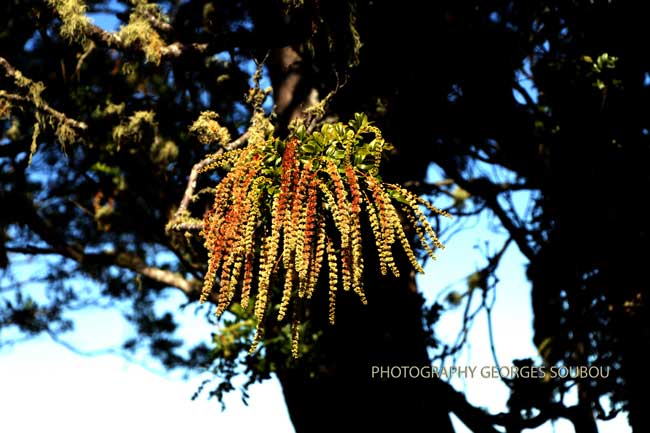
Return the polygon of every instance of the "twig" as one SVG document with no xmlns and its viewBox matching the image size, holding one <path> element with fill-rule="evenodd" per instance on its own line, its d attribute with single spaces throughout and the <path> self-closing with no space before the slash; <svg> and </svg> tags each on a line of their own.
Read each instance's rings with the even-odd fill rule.
<svg viewBox="0 0 650 433">
<path fill-rule="evenodd" d="M 496 417 L 472 405 L 468 402 L 463 394 L 455 390 L 453 386 L 441 380 L 437 380 L 436 383 L 439 388 L 438 395 L 445 401 L 452 412 L 474 433 L 501 433 L 493 427 Z"/>
<path fill-rule="evenodd" d="M 16 103 L 24 105 L 32 105 L 38 110 L 57 120 L 58 122 L 78 130 L 85 131 L 88 127 L 86 123 L 67 117 L 66 115 L 52 108 L 38 97 L 31 96 L 25 96 L 9 93 L 4 90 L 0 90 L 0 98 Z M 5 75 L 12 78 L 17 86 L 23 88 L 29 88 L 34 82 L 25 76 L 8 62 L 5 58 L 0 57 L 0 67 L 5 70 Z"/>
<path fill-rule="evenodd" d="M 106 252 L 94 254 L 85 254 L 68 245 L 61 247 L 51 246 L 50 248 L 26 245 L 19 247 L 6 247 L 7 252 L 14 253 L 32 255 L 61 255 L 74 260 L 83 265 L 108 264 L 113 264 L 123 268 L 128 269 L 153 280 L 179 289 L 191 297 L 198 295 L 198 284 L 193 280 L 187 280 L 179 274 L 170 271 L 147 265 L 142 258 L 131 254 L 122 252 L 118 253 L 112 252 Z"/>
<path fill-rule="evenodd" d="M 206 167 L 214 161 L 214 157 L 219 155 L 226 151 L 233 150 L 244 144 L 248 139 L 251 131 L 247 131 L 237 139 L 225 145 L 212 155 L 198 162 L 192 167 L 184 194 L 179 206 L 168 226 L 170 228 L 177 230 L 194 230 L 203 228 L 201 221 L 186 220 L 189 215 L 188 210 L 189 205 L 193 198 L 197 183 L 199 173 Z"/>
<path fill-rule="evenodd" d="M 214 51 L 218 51 L 217 47 L 207 43 L 191 43 L 173 42 L 161 48 L 160 53 L 162 58 L 175 59 L 187 54 L 205 54 Z M 105 30 L 94 24 L 89 24 L 86 28 L 86 36 L 99 45 L 109 48 L 117 49 L 121 51 L 125 51 L 130 50 L 118 34 Z M 156 24 L 154 27 L 158 27 Z"/>
<path fill-rule="evenodd" d="M 153 13 L 149 9 L 142 12 L 144 16 L 151 25 L 153 27 L 158 30 L 166 33 L 170 33 L 174 30 L 172 25 L 164 20 L 159 16 Z"/>
<path fill-rule="evenodd" d="M 0 57 L 0 65 L 5 71 L 6 76 L 10 76 L 16 80 L 18 77 L 22 76 L 22 73 L 21 73 L 10 64 L 7 60 L 2 57 Z"/>
<path fill-rule="evenodd" d="M 64 114 L 52 108 L 47 104 L 43 102 L 36 103 L 36 101 L 24 96 L 8 93 L 4 90 L 0 90 L 0 98 L 16 103 L 19 103 L 25 105 L 33 105 L 38 110 L 57 120 L 58 122 L 63 123 L 75 129 L 83 131 L 87 130 L 88 126 L 85 122 L 79 121 L 68 117 Z"/>
<path fill-rule="evenodd" d="M 166 270 L 161 269 L 156 267 L 148 266 L 140 257 L 125 253 L 120 253 L 114 256 L 114 260 L 117 265 L 124 268 L 130 269 L 146 277 L 170 286 L 178 288 L 184 292 L 189 296 L 195 296 L 198 292 L 198 285 L 192 280 L 185 279 L 182 275 Z M 112 254 L 104 254 L 110 257 Z"/>
<path fill-rule="evenodd" d="M 500 365 L 497 354 L 493 329 L 492 314 L 492 310 L 496 301 L 496 285 L 498 281 L 495 276 L 494 284 L 491 291 L 493 294 L 492 302 L 488 305 L 487 301 L 488 287 L 486 286 L 483 294 L 482 305 L 486 312 L 488 335 L 490 348 L 494 363 L 500 369 Z M 499 252 L 489 259 L 488 266 L 483 270 L 485 273 L 485 285 L 487 286 L 487 278 L 490 274 L 494 274 L 502 257 L 513 239 L 510 236 Z M 508 386 L 511 385 L 502 376 L 501 380 Z"/>
<path fill-rule="evenodd" d="M 447 166 L 443 168 L 457 183 L 461 187 L 473 195 L 482 198 L 486 204 L 498 218 L 503 226 L 509 233 L 521 251 L 530 261 L 536 256 L 536 252 L 527 241 L 527 233 L 526 228 L 516 225 L 499 203 L 498 199 L 498 195 L 502 190 L 499 185 L 492 182 L 486 178 L 480 178 L 469 180 L 465 179 L 457 168 L 447 164 Z"/>
<path fill-rule="evenodd" d="M 505 427 L 507 432 L 520 432 L 525 429 L 533 429 L 538 427 L 550 420 L 561 418 L 565 418 L 575 424 L 576 413 L 578 406 L 567 407 L 560 403 L 551 403 L 540 409 L 539 415 L 529 418 L 524 418 L 517 412 L 505 413 L 493 415 L 470 404 L 462 393 L 458 392 L 449 383 L 440 380 L 436 381 L 438 395 L 447 402 L 450 409 L 473 433 L 498 433 L 494 425 Z"/>
<path fill-rule="evenodd" d="M 127 354 L 124 350 L 120 350 L 113 348 L 108 348 L 89 351 L 81 349 L 62 339 L 52 331 L 48 329 L 46 332 L 53 342 L 55 342 L 69 351 L 79 356 L 88 357 L 95 357 L 109 355 L 113 355 L 118 356 L 124 359 L 128 362 L 139 366 L 152 373 L 164 378 L 168 377 L 164 371 L 159 371 Z"/>
</svg>

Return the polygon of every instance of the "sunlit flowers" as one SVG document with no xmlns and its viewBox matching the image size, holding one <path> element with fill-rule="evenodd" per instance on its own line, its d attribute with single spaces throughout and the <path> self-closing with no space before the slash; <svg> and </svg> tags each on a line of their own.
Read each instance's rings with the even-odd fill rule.
<svg viewBox="0 0 650 433">
<path fill-rule="evenodd" d="M 294 356 L 298 348 L 299 303 L 312 297 L 317 288 L 320 274 L 325 273 L 323 281 L 329 288 L 329 321 L 335 323 L 336 290 L 354 291 L 363 303 L 367 303 L 363 285 L 364 261 L 363 234 L 365 224 L 373 235 L 381 274 L 400 275 L 394 256 L 398 244 L 417 271 L 423 272 L 405 234 L 402 217 L 406 218 L 414 229 L 425 251 L 432 256 L 435 249 L 442 247 L 421 206 L 441 214 L 446 214 L 401 186 L 383 183 L 378 174 L 382 156 L 388 147 L 377 128 L 368 122 L 366 116 L 357 114 L 348 124 L 325 124 L 320 131 L 309 134 L 301 127 L 286 142 L 273 138 L 252 142 L 245 148 L 222 155 L 213 166 L 221 166 L 230 170 L 216 186 L 214 204 L 204 217 L 202 234 L 209 255 L 208 270 L 205 276 L 201 299 L 205 302 L 218 282 L 217 314 L 224 313 L 239 291 L 239 301 L 245 309 L 254 298 L 254 313 L 258 326 L 253 349 L 262 336 L 263 321 L 272 308 L 279 322 L 291 315 Z M 278 301 L 270 295 L 279 289 Z"/>
</svg>

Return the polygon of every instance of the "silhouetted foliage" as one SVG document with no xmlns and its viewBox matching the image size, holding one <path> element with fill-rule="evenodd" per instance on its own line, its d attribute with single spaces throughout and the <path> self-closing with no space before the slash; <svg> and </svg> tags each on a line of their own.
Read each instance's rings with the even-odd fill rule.
<svg viewBox="0 0 650 433">
<path fill-rule="evenodd" d="M 67 313 L 91 306 L 122 309 L 139 334 L 121 347 L 126 356 L 146 350 L 168 368 L 215 371 L 215 383 L 204 383 L 206 391 L 219 398 L 233 389 L 232 378 L 243 372 L 252 384 L 278 374 L 296 431 L 374 429 L 435 427 L 436 431 L 452 431 L 448 413 L 454 412 L 474 431 L 493 431 L 499 425 L 514 433 L 556 418 L 568 418 L 579 432 L 597 432 L 595 421 L 626 410 L 634 432 L 650 432 L 644 406 L 649 385 L 643 352 L 650 342 L 647 271 L 650 217 L 643 202 L 650 191 L 650 52 L 637 46 L 648 38 L 647 5 L 613 0 L 517 1 L 404 2 L 291 0 L 243 1 L 154 1 L 7 0 L 0 14 L 0 267 L 3 271 L 0 310 L 0 344 L 9 344 L 6 335 L 30 336 L 47 333 L 57 340 L 74 326 Z M 281 143 L 293 135 L 300 121 L 310 132 L 349 118 L 363 111 L 393 147 L 381 180 L 404 185 L 435 201 L 447 197 L 455 225 L 485 212 L 508 234 L 508 239 L 468 281 L 467 293 L 451 294 L 450 303 L 461 303 L 479 290 L 484 298 L 499 285 L 494 276 L 506 247 L 515 244 L 527 259 L 534 314 L 535 341 L 545 366 L 581 365 L 611 368 L 610 377 L 596 380 L 518 380 L 511 383 L 510 413 L 495 416 L 470 406 L 461 395 L 441 381 L 380 383 L 369 379 L 369 365 L 426 365 L 432 347 L 448 356 L 458 349 L 437 340 L 432 327 L 446 308 L 440 303 L 427 307 L 406 270 L 397 278 L 381 277 L 382 255 L 364 254 L 367 307 L 352 293 L 341 292 L 334 326 L 329 313 L 328 277 L 311 276 L 323 286 L 301 310 L 300 329 L 268 315 L 262 347 L 248 354 L 257 324 L 251 310 L 233 303 L 210 341 L 189 349 L 178 335 L 175 314 L 157 309 L 168 290 L 183 291 L 190 305 L 198 301 L 208 263 L 200 221 L 214 201 L 214 186 L 228 175 L 225 169 L 197 175 L 206 156 L 241 146 L 252 123 L 262 117 Z M 16 273 L 31 256 L 47 272 L 32 278 Z M 513 194 L 528 190 L 532 206 L 525 215 L 515 209 Z M 272 282 L 272 307 L 282 305 L 282 283 Z M 301 332 L 300 358 L 292 361 L 292 333 Z M 31 296 L 28 284 L 37 280 L 47 286 L 45 296 Z M 561 397 L 577 387 L 578 404 L 567 408 Z M 409 257 L 395 253 L 396 269 L 410 270 Z M 403 218 L 406 235 L 415 240 L 418 224 Z M 430 166 L 445 174 L 441 182 L 426 182 Z M 446 227 L 433 213 L 428 221 L 438 232 Z M 375 228 L 367 228 L 360 238 L 371 245 Z M 208 313 L 209 321 L 218 302 L 216 289 Z M 268 78 L 273 91 L 253 87 Z"/>
</svg>

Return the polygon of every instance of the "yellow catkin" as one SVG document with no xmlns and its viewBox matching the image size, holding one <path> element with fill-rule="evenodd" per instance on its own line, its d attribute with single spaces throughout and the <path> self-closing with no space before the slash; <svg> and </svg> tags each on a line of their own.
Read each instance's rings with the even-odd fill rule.
<svg viewBox="0 0 650 433">
<path fill-rule="evenodd" d="M 254 314 L 259 326 L 263 319 L 268 297 L 268 290 L 270 275 L 269 262 L 275 259 L 271 257 L 272 241 L 272 235 L 264 238 L 263 239 L 259 274 L 258 281 L 258 293 L 255 302 Z"/>
<path fill-rule="evenodd" d="M 263 293 L 263 298 L 266 299 L 268 289 L 271 275 L 275 262 L 279 246 L 280 230 L 280 222 L 274 217 L 272 226 L 270 235 L 266 237 L 262 247 L 260 269 L 258 279 L 258 300 L 256 301 L 255 312 L 256 317 L 261 315 L 260 311 L 264 309 L 265 305 L 260 304 L 259 300 Z M 276 211 L 279 205 L 279 196 L 276 195 L 273 201 L 272 210 L 273 214 L 277 215 Z"/>
<path fill-rule="evenodd" d="M 225 292 L 225 309 L 229 306 L 232 301 L 234 297 L 241 270 L 243 266 L 243 256 L 239 254 L 236 258 L 231 271 L 229 280 L 227 280 L 227 285 L 225 289 L 221 289 Z M 216 314 L 218 315 L 222 314 L 222 312 Z"/>
<path fill-rule="evenodd" d="M 211 260 L 211 254 L 209 251 L 208 256 L 209 263 L 208 264 L 208 268 L 204 277 L 204 280 L 200 296 L 200 303 L 206 302 L 209 297 L 212 290 L 213 285 L 217 270 L 215 262 Z"/>
<path fill-rule="evenodd" d="M 254 336 L 253 340 L 249 349 L 249 354 L 253 354 L 257 348 L 260 342 L 264 337 L 264 329 L 263 325 L 262 327 L 260 322 L 258 322 L 255 335 Z"/>
<path fill-rule="evenodd" d="M 426 235 L 423 231 L 418 222 L 411 212 L 406 211 L 405 214 L 414 230 L 416 231 L 417 238 L 419 239 L 420 243 L 427 253 L 432 259 L 435 259 L 436 257 L 432 247 L 427 243 L 426 239 Z"/>
<path fill-rule="evenodd" d="M 351 286 L 351 280 L 349 256 L 349 235 L 350 229 L 348 220 L 344 215 L 337 203 L 333 195 L 324 183 L 320 183 L 321 190 L 325 197 L 326 201 L 330 208 L 335 224 L 339 231 L 341 240 L 341 265 L 342 283 L 344 290 L 349 290 Z"/>
<path fill-rule="evenodd" d="M 234 262 L 234 255 L 230 255 L 228 259 L 230 259 L 224 265 L 220 279 L 221 285 L 219 292 L 217 306 L 216 315 L 219 316 L 224 312 L 228 305 L 229 292 L 230 274 L 230 270 Z M 233 263 L 229 263 L 231 259 Z"/>
<path fill-rule="evenodd" d="M 236 149 L 224 153 L 218 154 L 211 154 L 206 156 L 206 159 L 210 159 L 212 161 L 197 172 L 200 174 L 211 171 L 217 168 L 220 168 L 235 164 L 235 163 L 241 156 L 243 149 Z"/>
<path fill-rule="evenodd" d="M 404 232 L 404 228 L 395 208 L 388 198 L 385 202 L 386 217 L 393 230 L 400 242 L 409 260 L 415 269 L 420 272 L 421 267 L 414 255 L 408 240 Z M 399 276 L 398 274 L 394 274 L 398 267 L 391 268 L 389 263 L 389 267 L 395 276 Z"/>
<path fill-rule="evenodd" d="M 293 284 L 295 277 L 295 270 L 292 268 L 288 268 L 286 272 L 283 290 L 281 302 L 279 307 L 278 316 L 278 321 L 281 321 L 286 315 L 289 303 L 290 303 L 293 288 Z"/>
<path fill-rule="evenodd" d="M 352 274 L 351 270 L 352 266 L 352 255 L 349 247 L 341 250 L 341 276 L 343 289 L 348 292 L 352 287 Z"/>
<path fill-rule="evenodd" d="M 240 303 L 243 309 L 248 308 L 253 277 L 254 263 L 254 256 L 250 251 L 246 256 L 244 266 L 244 274 L 242 284 L 241 300 Z"/>
<path fill-rule="evenodd" d="M 310 180 L 311 170 L 311 164 L 307 163 L 303 168 L 300 173 L 289 214 L 288 226 L 285 226 L 285 241 L 284 246 L 285 258 L 294 262 L 292 266 L 297 274 L 302 275 L 303 271 L 304 223 L 306 208 L 306 191 Z"/>
<path fill-rule="evenodd" d="M 253 184 L 248 199 L 249 204 L 247 207 L 248 213 L 246 222 L 243 231 L 241 247 L 240 253 L 243 254 L 252 250 L 253 249 L 254 235 L 256 227 L 261 217 L 261 213 L 259 207 L 260 203 L 259 199 L 261 194 L 259 185 L 264 181 L 258 178 Z"/>
<path fill-rule="evenodd" d="M 336 199 L 328 197 L 328 203 L 335 203 L 333 207 L 336 216 L 335 221 L 340 233 L 341 237 L 340 254 L 341 252 L 341 272 L 343 289 L 347 291 L 352 288 L 352 251 L 350 247 L 350 240 L 351 228 L 349 211 L 351 204 L 348 200 L 345 186 L 336 166 L 331 161 L 327 161 L 325 165 L 328 174 L 334 186 L 334 192 L 336 195 Z"/>
<path fill-rule="evenodd" d="M 261 216 L 259 208 L 259 199 L 261 194 L 260 184 L 267 182 L 266 178 L 259 177 L 254 181 L 251 189 L 252 193 L 249 195 L 250 209 L 245 227 L 243 231 L 242 241 L 243 249 L 239 252 L 244 257 L 244 273 L 242 282 L 241 297 L 241 304 L 244 309 L 247 308 L 248 304 L 253 277 L 253 263 L 254 257 L 253 252 L 255 249 L 255 239 L 254 235 L 257 224 Z"/>
<path fill-rule="evenodd" d="M 404 228 L 399 220 L 400 219 L 395 212 L 394 217 L 397 222 L 395 227 L 395 231 L 405 253 L 414 269 L 418 272 L 422 274 L 424 273 L 424 270 L 418 261 L 405 233 L 404 232 Z"/>
<path fill-rule="evenodd" d="M 444 249 L 444 246 L 439 240 L 436 233 L 428 222 L 427 218 L 424 214 L 420 209 L 416 207 L 412 207 L 412 209 L 417 218 L 424 229 L 427 235 L 429 236 L 436 248 Z"/>
<path fill-rule="evenodd" d="M 316 239 L 314 235 L 316 225 L 317 211 L 317 186 L 314 175 L 312 175 L 309 184 L 307 194 L 307 202 L 304 208 L 303 225 L 303 233 L 296 249 L 296 258 L 300 257 L 301 262 L 299 275 L 300 285 L 299 296 L 304 297 L 309 288 L 313 273 L 316 267 L 314 262 L 316 258 L 315 253 L 316 246 L 315 243 Z"/>
<path fill-rule="evenodd" d="M 334 249 L 332 240 L 328 236 L 326 240 L 327 255 L 329 272 L 329 322 L 335 325 L 336 296 L 336 294 L 338 283 L 338 273 L 337 258 Z"/>
<path fill-rule="evenodd" d="M 362 240 L 360 222 L 360 218 L 362 199 L 356 175 L 352 166 L 348 164 L 345 169 L 346 175 L 350 189 L 352 199 L 351 204 L 351 222 L 351 235 L 352 277 L 352 286 L 354 291 L 360 298 L 363 304 L 367 304 L 367 300 L 363 288 L 363 276 L 364 264 L 362 246 Z"/>
<path fill-rule="evenodd" d="M 433 212 L 449 218 L 452 216 L 449 213 L 434 206 L 426 200 L 397 185 L 389 184 L 386 186 L 403 196 L 427 235 L 429 236 L 434 246 L 440 249 L 444 249 L 444 245 L 439 240 L 435 232 L 429 223 L 425 214 L 419 209 L 419 205 L 423 205 L 428 209 Z"/>
<path fill-rule="evenodd" d="M 236 248 L 235 244 L 233 244 L 229 249 L 229 253 L 225 258 L 220 279 L 221 285 L 218 298 L 218 304 L 216 314 L 218 317 L 224 312 L 228 305 L 234 291 L 234 288 L 230 288 L 231 274 L 233 273 L 235 265 L 239 257 L 235 250 Z"/>
<path fill-rule="evenodd" d="M 441 215 L 448 218 L 453 218 L 450 213 L 439 208 L 435 206 L 425 199 L 419 196 L 414 195 L 413 193 L 398 186 L 396 186 L 400 189 L 404 191 L 409 195 L 415 197 L 418 202 L 423 205 L 428 209 L 433 212 Z"/>
<path fill-rule="evenodd" d="M 318 226 L 318 231 L 316 243 L 316 247 L 314 253 L 314 257 L 312 265 L 310 266 L 311 272 L 308 279 L 308 284 L 306 296 L 308 299 L 312 297 L 314 291 L 317 284 L 324 257 L 326 240 L 326 232 L 324 219 L 320 218 Z"/>
<path fill-rule="evenodd" d="M 205 246 L 208 252 L 208 268 L 204 277 L 204 281 L 200 298 L 200 302 L 205 302 L 210 294 L 219 268 L 221 263 L 221 257 L 223 250 L 223 238 L 220 234 L 220 227 L 214 222 L 219 220 L 214 215 L 213 211 L 206 216 L 203 232 L 205 237 Z"/>
<path fill-rule="evenodd" d="M 306 273 L 304 279 L 300 277 L 298 297 L 301 298 L 309 297 L 310 291 L 311 283 L 313 279 L 317 278 L 317 273 L 315 276 L 316 269 L 315 262 L 316 258 L 315 253 L 315 248 L 311 248 L 307 263 L 305 267 Z"/>
<path fill-rule="evenodd" d="M 323 194 L 324 199 L 327 204 L 335 226 L 339 232 L 342 239 L 349 237 L 349 227 L 346 225 L 334 196 L 325 183 L 320 180 L 318 184 L 320 190 Z"/>
<path fill-rule="evenodd" d="M 390 225 L 386 216 L 386 204 L 388 201 L 384 198 L 385 193 L 381 186 L 373 176 L 366 176 L 365 179 L 371 193 L 374 202 L 377 208 L 377 214 L 382 232 L 382 237 L 387 244 L 390 245 L 394 242 L 394 235 L 391 224 Z"/>
<path fill-rule="evenodd" d="M 342 224 L 344 226 L 349 230 L 350 220 L 349 211 L 351 204 L 348 200 L 346 188 L 336 166 L 333 162 L 328 160 L 325 165 L 326 170 L 334 186 L 334 191 L 336 195 L 336 199 L 339 206 L 338 207 Z"/>
<path fill-rule="evenodd" d="M 379 167 L 381 162 L 381 151 L 382 147 L 378 147 L 378 151 L 373 154 L 374 158 L 372 172 L 376 173 L 379 171 Z M 368 131 L 374 133 L 376 142 L 384 142 L 382 134 L 380 129 L 372 125 L 368 125 L 367 128 Z"/>
<path fill-rule="evenodd" d="M 370 225 L 375 241 L 375 246 L 377 250 L 378 254 L 381 275 L 386 275 L 388 270 L 385 257 L 384 258 L 383 235 L 380 226 L 375 207 L 373 203 L 366 198 L 366 209 Z"/>
<path fill-rule="evenodd" d="M 297 315 L 294 314 L 291 325 L 291 351 L 293 358 L 298 358 L 299 354 L 300 327 L 300 322 Z"/>
<path fill-rule="evenodd" d="M 393 206 L 380 184 L 371 176 L 366 176 L 365 178 L 377 208 L 377 213 L 376 213 L 381 230 L 382 237 L 381 250 L 381 255 L 388 269 L 392 272 L 394 276 L 399 277 L 400 273 L 395 263 L 392 253 L 392 246 L 395 241 L 395 230 L 390 213 L 389 208 Z"/>
</svg>

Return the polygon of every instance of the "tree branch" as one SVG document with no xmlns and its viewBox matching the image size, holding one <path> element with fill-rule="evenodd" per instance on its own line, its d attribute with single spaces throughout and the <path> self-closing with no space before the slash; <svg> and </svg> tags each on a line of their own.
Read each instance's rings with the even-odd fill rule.
<svg viewBox="0 0 650 433">
<path fill-rule="evenodd" d="M 466 400 L 464 395 L 456 390 L 449 383 L 439 380 L 438 384 L 440 388 L 440 394 L 443 400 L 447 402 L 449 408 L 470 430 L 476 433 L 501 433 L 493 427 L 494 421 L 494 417 L 483 410 L 472 405 Z"/>
<path fill-rule="evenodd" d="M 20 95 L 8 93 L 4 90 L 0 90 L 0 99 L 3 99 L 26 106 L 31 105 L 36 109 L 55 119 L 59 122 L 78 130 L 85 131 L 89 126 L 84 122 L 73 119 L 68 117 L 64 114 L 50 107 L 47 103 L 40 101 L 34 101 L 33 99 Z"/>
<path fill-rule="evenodd" d="M 177 59 L 187 55 L 205 55 L 221 51 L 227 47 L 225 44 L 211 43 L 186 43 L 175 41 L 164 46 L 160 49 L 161 59 Z M 89 23 L 86 27 L 85 36 L 100 46 L 119 50 L 123 52 L 134 49 L 126 45 L 120 36 L 116 33 L 105 30 L 95 24 Z M 153 27 L 166 32 L 171 28 L 168 23 L 164 23 L 159 20 L 153 23 L 151 17 L 147 16 L 148 21 L 152 23 Z"/>
<path fill-rule="evenodd" d="M 48 329 L 46 333 L 54 343 L 58 344 L 69 351 L 79 356 L 88 357 L 93 357 L 109 355 L 114 355 L 119 356 L 132 364 L 137 365 L 152 373 L 164 378 L 168 377 L 164 371 L 160 371 L 138 360 L 126 353 L 126 351 L 118 348 L 107 348 L 89 351 L 87 350 L 80 349 L 72 344 L 62 339 L 54 332 Z"/>
<path fill-rule="evenodd" d="M 484 198 L 489 208 L 493 211 L 504 227 L 510 234 L 512 238 L 517 244 L 520 250 L 529 260 L 533 260 L 535 256 L 535 252 L 529 244 L 526 235 L 525 230 L 515 224 L 498 202 L 495 194 Z"/>
<path fill-rule="evenodd" d="M 149 9 L 142 11 L 144 16 L 151 25 L 153 27 L 158 30 L 166 33 L 170 33 L 174 30 L 173 26 L 168 22 L 161 18 L 160 16 L 153 13 Z"/>
<path fill-rule="evenodd" d="M 198 294 L 199 286 L 194 280 L 189 281 L 181 276 L 170 271 L 149 266 L 139 257 L 126 253 L 107 252 L 95 254 L 85 254 L 83 244 L 70 245 L 53 224 L 45 218 L 39 215 L 33 205 L 26 197 L 11 193 L 6 195 L 0 194 L 0 205 L 10 205 L 17 213 L 22 214 L 24 223 L 45 242 L 51 247 L 47 248 L 32 246 L 6 247 L 6 251 L 27 254 L 57 254 L 75 261 L 82 265 L 111 264 L 132 270 L 151 279 L 172 287 L 180 289 L 191 298 L 195 298 Z"/>
<path fill-rule="evenodd" d="M 534 258 L 536 254 L 532 247 L 528 243 L 526 230 L 516 225 L 499 203 L 497 198 L 499 193 L 504 191 L 498 185 L 485 178 L 478 178 L 470 180 L 465 179 L 455 167 L 442 167 L 459 186 L 473 195 L 479 197 L 484 200 L 486 204 L 494 213 L 516 243 L 522 253 L 530 260 Z"/>
<path fill-rule="evenodd" d="M 22 73 L 13 67 L 7 60 L 2 57 L 0 57 L 0 65 L 5 71 L 5 75 L 11 77 L 16 81 L 18 81 L 21 76 L 22 78 Z"/>
<path fill-rule="evenodd" d="M 106 252 L 95 254 L 87 254 L 83 256 L 82 264 L 94 264 L 107 262 L 132 271 L 165 285 L 177 288 L 184 292 L 189 298 L 195 298 L 199 292 L 199 284 L 194 280 L 187 280 L 182 275 L 170 271 L 147 265 L 143 259 L 135 255 L 123 252 Z"/>
<path fill-rule="evenodd" d="M 33 246 L 26 246 L 16 247 L 8 246 L 5 248 L 7 252 L 28 255 L 58 255 L 61 253 L 53 248 L 48 248 Z"/>
<path fill-rule="evenodd" d="M 218 151 L 195 164 L 192 168 L 188 179 L 188 183 L 179 206 L 173 217 L 167 227 L 167 229 L 180 230 L 198 230 L 202 228 L 202 222 L 198 220 L 189 219 L 189 213 L 188 208 L 193 198 L 197 183 L 199 173 L 206 167 L 213 162 L 215 157 L 221 154 L 225 151 L 233 150 L 243 145 L 248 139 L 251 131 L 247 131 L 237 139 L 219 149 Z"/>
<path fill-rule="evenodd" d="M 301 59 L 298 53 L 290 46 L 286 46 L 273 51 L 273 59 L 278 65 L 282 73 L 282 81 L 277 84 L 275 94 L 276 111 L 280 116 L 287 115 L 291 118 L 297 116 L 292 112 L 296 110 L 295 103 L 296 90 L 301 80 L 300 65 Z"/>
<path fill-rule="evenodd" d="M 61 255 L 74 260 L 83 265 L 115 265 L 122 268 L 129 269 L 137 273 L 153 280 L 169 286 L 177 288 L 184 292 L 189 298 L 196 298 L 199 293 L 199 284 L 194 280 L 188 280 L 179 274 L 170 271 L 147 265 L 143 259 L 135 255 L 123 252 L 107 252 L 90 254 L 86 254 L 68 246 L 53 246 L 49 248 L 28 245 L 19 247 L 6 247 L 6 252 L 33 255 Z"/>
<path fill-rule="evenodd" d="M 509 413 L 504 413 L 496 415 L 490 415 L 493 420 L 493 424 L 505 427 L 507 432 L 520 432 L 526 429 L 534 429 L 549 421 L 561 418 L 565 418 L 574 423 L 572 416 L 572 411 L 574 407 L 567 407 L 560 403 L 552 403 L 540 410 L 539 415 L 529 418 L 522 418 L 519 414 Z"/>
<path fill-rule="evenodd" d="M 88 127 L 86 123 L 70 118 L 64 114 L 54 109 L 38 97 L 30 92 L 29 96 L 25 96 L 9 93 L 4 90 L 0 90 L 0 98 L 5 100 L 23 105 L 32 105 L 38 110 L 55 119 L 60 123 L 65 124 L 70 127 L 78 130 L 85 131 Z M 0 56 L 0 66 L 4 71 L 6 76 L 12 78 L 17 86 L 21 88 L 26 88 L 31 91 L 30 87 L 36 86 L 36 83 L 26 77 L 18 70 L 14 67 L 4 58 Z"/>
<path fill-rule="evenodd" d="M 430 191 L 437 190 L 452 197 L 454 196 L 447 190 L 443 187 L 453 186 L 456 182 L 455 179 L 448 178 L 433 182 L 427 182 L 415 180 L 411 180 L 404 183 L 405 187 L 413 188 L 419 191 Z M 523 183 L 516 183 L 503 182 L 499 183 L 492 183 L 497 193 L 512 191 L 530 190 L 534 188 L 531 185 Z M 474 178 L 465 181 L 469 183 L 476 182 L 484 182 L 484 178 Z"/>
<path fill-rule="evenodd" d="M 449 383 L 439 380 L 440 394 L 444 400 L 448 402 L 448 406 L 453 413 L 472 431 L 476 433 L 501 433 L 493 427 L 496 425 L 505 427 L 507 432 L 520 432 L 525 429 L 533 429 L 538 427 L 550 420 L 561 418 L 565 418 L 575 424 L 575 412 L 578 408 L 578 406 L 567 407 L 560 403 L 550 403 L 545 407 L 540 409 L 540 413 L 532 418 L 522 418 L 520 414 L 516 413 L 504 413 L 493 415 L 481 409 L 474 406 L 468 402 L 463 394 L 455 390 Z"/>
</svg>

